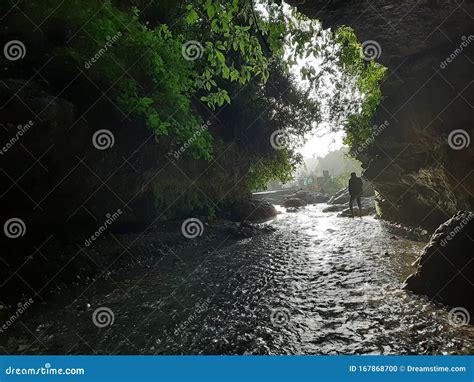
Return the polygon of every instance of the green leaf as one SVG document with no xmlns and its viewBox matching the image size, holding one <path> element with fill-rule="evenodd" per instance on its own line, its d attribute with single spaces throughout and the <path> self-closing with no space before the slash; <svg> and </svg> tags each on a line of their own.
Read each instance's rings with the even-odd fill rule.
<svg viewBox="0 0 474 382">
<path fill-rule="evenodd" d="M 211 2 L 206 8 L 207 14 L 209 19 L 210 19 L 211 21 L 215 14 L 215 8 L 213 4 Z"/>
<path fill-rule="evenodd" d="M 193 25 L 199 18 L 199 16 L 197 12 L 193 9 L 187 14 L 186 21 L 188 25 Z"/>
<path fill-rule="evenodd" d="M 219 61 L 223 64 L 225 65 L 225 57 L 221 52 L 216 50 L 216 56 Z"/>
</svg>

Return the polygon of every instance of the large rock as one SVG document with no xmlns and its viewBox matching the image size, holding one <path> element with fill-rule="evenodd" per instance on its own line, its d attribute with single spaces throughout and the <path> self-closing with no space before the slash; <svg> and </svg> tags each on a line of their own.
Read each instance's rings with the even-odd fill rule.
<svg viewBox="0 0 474 382">
<path fill-rule="evenodd" d="M 329 199 L 328 204 L 334 204 L 332 205 L 348 203 L 350 198 L 349 192 L 347 188 L 344 188 L 336 193 L 334 196 Z"/>
<path fill-rule="evenodd" d="M 321 193 L 317 193 L 308 191 L 301 190 L 291 195 L 290 195 L 288 199 L 297 198 L 302 200 L 307 204 L 311 204 L 324 203 L 328 201 L 329 197 L 328 196 Z"/>
<path fill-rule="evenodd" d="M 450 306 L 466 309 L 469 313 L 472 323 L 474 318 L 474 255 L 473 247 L 474 237 L 474 212 L 460 211 L 449 220 L 439 226 L 417 261 L 418 268 L 416 272 L 407 278 L 404 287 L 418 294 L 423 294 L 436 299 Z"/>
<path fill-rule="evenodd" d="M 373 215 L 376 213 L 374 199 L 371 197 L 363 197 L 362 199 L 361 197 L 362 216 Z M 344 205 L 345 208 L 342 211 L 338 216 L 343 217 L 350 217 L 352 216 L 350 210 L 351 209 L 346 206 L 348 205 Z M 354 214 L 355 216 L 359 216 L 359 210 L 356 202 L 354 202 L 353 211 L 354 209 Z"/>
<path fill-rule="evenodd" d="M 364 216 L 368 215 L 372 215 L 376 213 L 374 199 L 373 197 L 361 197 L 362 215 Z M 342 212 L 338 216 L 348 217 L 351 216 L 350 210 L 348 206 L 348 202 L 343 204 L 334 204 L 330 205 L 322 210 L 324 212 Z M 358 207 L 356 201 L 354 201 L 354 215 L 358 216 Z"/>
<path fill-rule="evenodd" d="M 359 0 L 314 0 L 310 1 L 286 0 L 308 16 L 322 20 L 323 27 L 337 28 L 343 24 L 353 28 L 361 42 L 366 42 L 376 47 L 377 61 L 388 67 L 387 76 L 382 85 L 383 100 L 373 121 L 376 128 L 375 144 L 366 149 L 362 146 L 357 148 L 357 156 L 365 170 L 364 176 L 373 183 L 380 196 L 379 206 L 385 218 L 404 223 L 420 225 L 433 230 L 459 210 L 474 210 L 474 174 L 471 170 L 474 153 L 473 109 L 474 89 L 471 78 L 474 58 L 472 20 L 474 13 L 474 1 L 432 0 L 415 1 L 407 0 L 394 1 L 386 0 L 371 1 Z M 455 131 L 457 139 L 447 139 Z"/>
<path fill-rule="evenodd" d="M 306 205 L 307 203 L 303 200 L 299 198 L 291 198 L 289 199 L 288 199 L 283 202 L 283 206 L 286 208 L 293 207 L 291 208 L 297 207 L 301 207 Z"/>
<path fill-rule="evenodd" d="M 282 190 L 269 191 L 253 193 L 251 198 L 258 199 L 264 199 L 276 205 L 282 205 L 283 201 L 288 198 L 292 195 L 296 193 L 294 189 L 280 189 Z"/>
<path fill-rule="evenodd" d="M 345 188 L 340 190 L 334 194 L 334 196 L 329 199 L 328 204 L 341 204 L 348 203 L 350 199 L 350 196 L 348 188 Z M 372 185 L 368 182 L 363 182 L 363 189 L 362 196 L 365 197 L 369 197 L 374 196 L 374 189 Z"/>
<path fill-rule="evenodd" d="M 321 211 L 324 212 L 338 212 L 343 211 L 346 207 L 347 209 L 347 204 L 333 204 L 326 207 Z"/>
<path fill-rule="evenodd" d="M 325 203 L 329 200 L 329 196 L 321 193 L 302 190 L 286 189 L 281 190 L 255 193 L 254 193 L 252 198 L 261 199 L 266 199 L 274 204 L 283 205 L 286 200 L 291 199 L 297 198 L 303 200 L 307 204 Z"/>
<path fill-rule="evenodd" d="M 263 199 L 249 199 L 234 203 L 232 207 L 232 214 L 234 218 L 240 221 L 259 222 L 269 220 L 277 216 L 277 211 L 274 206 L 274 205 Z"/>
</svg>

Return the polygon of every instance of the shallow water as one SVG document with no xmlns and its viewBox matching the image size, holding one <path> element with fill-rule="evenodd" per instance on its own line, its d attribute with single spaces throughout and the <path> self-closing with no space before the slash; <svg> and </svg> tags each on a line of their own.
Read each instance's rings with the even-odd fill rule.
<svg viewBox="0 0 474 382">
<path fill-rule="evenodd" d="M 423 298 L 400 290 L 403 280 L 414 270 L 410 265 L 421 251 L 423 243 L 409 241 L 395 234 L 389 225 L 372 217 L 360 219 L 341 218 L 335 213 L 321 213 L 326 204 L 306 207 L 295 213 L 284 213 L 268 224 L 276 228 L 275 232 L 237 241 L 223 243 L 218 249 L 190 250 L 180 253 L 169 251 L 153 266 L 123 272 L 109 280 L 100 280 L 90 287 L 74 288 L 43 303 L 35 304 L 3 337 L 3 349 L 9 353 L 27 353 L 214 354 L 424 354 L 474 353 L 474 328 L 470 326 L 456 327 L 448 321 L 448 310 Z M 93 312 L 100 307 L 107 307 L 113 312 L 114 324 L 99 328 L 92 321 Z"/>
</svg>

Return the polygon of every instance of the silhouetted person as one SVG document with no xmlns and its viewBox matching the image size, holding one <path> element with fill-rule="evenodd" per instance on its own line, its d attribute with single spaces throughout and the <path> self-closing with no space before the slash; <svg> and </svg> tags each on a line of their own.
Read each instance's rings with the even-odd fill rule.
<svg viewBox="0 0 474 382">
<path fill-rule="evenodd" d="M 362 217 L 361 204 L 362 186 L 362 182 L 361 178 L 357 177 L 355 172 L 351 172 L 351 177 L 349 180 L 349 186 L 348 186 L 350 197 L 349 206 L 351 213 L 352 217 L 354 217 L 353 209 L 353 205 L 354 199 L 356 199 L 359 210 L 359 217 Z"/>
</svg>

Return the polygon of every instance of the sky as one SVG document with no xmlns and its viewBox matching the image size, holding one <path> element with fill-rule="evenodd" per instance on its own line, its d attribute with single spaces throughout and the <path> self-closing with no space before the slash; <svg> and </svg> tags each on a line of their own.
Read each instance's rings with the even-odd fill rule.
<svg viewBox="0 0 474 382">
<path fill-rule="evenodd" d="M 319 125 L 315 125 L 314 132 L 311 136 L 307 137 L 307 141 L 305 145 L 298 150 L 304 157 L 310 158 L 314 156 L 323 156 L 330 152 L 338 149 L 342 147 L 343 143 L 344 134 L 341 126 L 338 130 L 333 128 L 326 122 L 322 121 Z M 310 54 L 303 58 L 297 58 L 296 65 L 292 66 L 290 70 L 296 81 L 303 88 L 308 88 L 310 85 L 309 81 L 303 79 L 301 73 L 301 69 L 308 66 L 313 67 L 317 73 L 320 72 L 321 58 Z M 335 80 L 325 74 L 320 80 L 326 91 L 326 96 L 330 97 L 333 92 Z M 287 16 L 291 18 L 291 6 L 284 3 L 282 5 Z M 286 52 L 287 57 L 291 56 L 294 49 L 291 45 L 287 45 Z M 319 98 L 323 110 L 326 106 L 326 100 Z M 321 97 L 315 91 L 313 97 Z M 267 13 L 263 7 L 264 14 Z M 315 36 L 315 41 L 318 39 Z M 324 121 L 324 112 L 323 119 Z"/>
<path fill-rule="evenodd" d="M 344 134 L 341 130 L 337 132 L 331 132 L 324 135 L 315 134 L 314 136 L 307 141 L 305 145 L 298 150 L 305 158 L 310 158 L 314 156 L 318 157 L 324 156 L 331 151 L 337 150 L 343 146 L 342 139 L 343 141 Z"/>
</svg>

